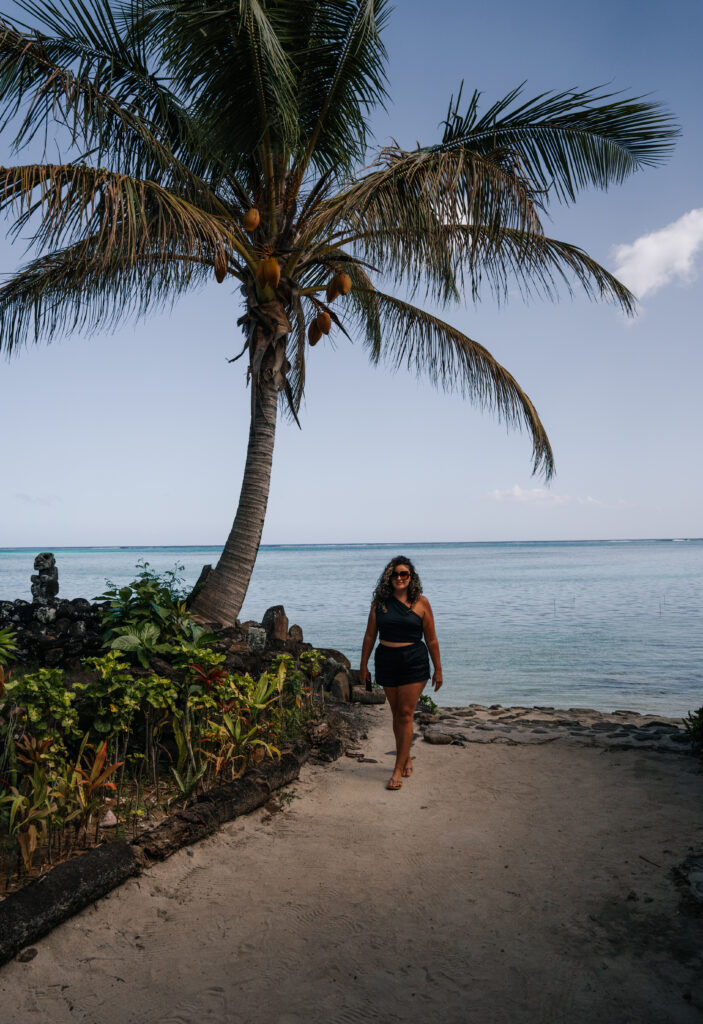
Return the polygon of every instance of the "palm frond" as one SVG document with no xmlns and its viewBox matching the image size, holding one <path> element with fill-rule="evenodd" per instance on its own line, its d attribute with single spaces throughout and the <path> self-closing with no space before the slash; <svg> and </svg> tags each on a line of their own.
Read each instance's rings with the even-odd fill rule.
<svg viewBox="0 0 703 1024">
<path fill-rule="evenodd" d="M 670 154 L 679 129 L 664 106 L 641 97 L 623 98 L 621 94 L 604 92 L 597 88 L 579 91 L 547 92 L 519 104 L 524 83 L 491 106 L 481 118 L 478 114 L 480 93 L 474 92 L 465 112 L 459 113 L 461 94 L 450 102 L 441 143 L 432 148 L 438 152 L 467 150 L 500 159 L 512 158 L 518 161 L 524 175 L 534 188 L 545 190 L 563 202 L 573 202 L 578 192 L 591 185 L 605 189 L 622 181 L 637 170 L 660 163 Z"/>
<path fill-rule="evenodd" d="M 489 410 L 510 427 L 524 428 L 531 434 L 533 448 L 533 473 L 542 472 L 547 480 L 554 474 L 554 459 L 549 439 L 532 402 L 513 377 L 485 348 L 442 320 L 411 304 L 373 289 L 355 288 L 351 293 L 356 320 L 366 329 L 366 344 L 373 363 L 384 362 L 395 370 L 404 368 L 429 379 L 433 385 L 448 391 L 456 391 L 481 408 Z M 379 347 L 375 323 L 380 323 L 383 340 Z"/>
<path fill-rule="evenodd" d="M 154 259 L 147 255 L 113 250 L 109 261 L 104 260 L 99 239 L 95 238 L 42 256 L 28 264 L 0 286 L 0 350 L 9 356 L 28 343 L 50 342 L 58 337 L 77 332 L 92 334 L 98 331 L 112 330 L 133 317 L 139 318 L 171 306 L 181 294 L 205 282 L 211 274 L 211 265 L 171 253 L 168 259 L 159 258 L 159 272 L 154 272 Z"/>
<path fill-rule="evenodd" d="M 399 227 L 368 231 L 342 239 L 336 247 L 322 244 L 310 250 L 307 259 L 325 264 L 345 261 L 343 245 L 351 247 L 359 263 L 366 264 L 366 257 L 373 256 L 381 261 L 386 272 L 392 267 L 394 279 L 406 282 L 414 291 L 422 282 L 434 279 L 436 290 L 444 293 L 440 298 L 457 298 L 468 290 L 473 301 L 479 301 L 485 288 L 499 303 L 507 298 L 511 287 L 516 286 L 524 300 L 537 295 L 555 302 L 559 296 L 559 285 L 564 287 L 568 295 L 573 295 L 575 282 L 582 287 L 588 298 L 616 302 L 626 314 L 634 314 L 636 303 L 634 296 L 617 278 L 579 247 L 540 234 L 504 228 L 489 233 L 482 225 L 447 224 L 434 227 L 433 233 L 416 233 Z M 345 262 L 355 262 L 351 256 Z"/>
<path fill-rule="evenodd" d="M 165 86 L 153 77 L 120 64 L 118 56 L 110 51 L 95 53 L 70 36 L 53 39 L 35 33 L 24 34 L 11 25 L 0 23 L 0 130 L 5 130 L 14 118 L 14 149 L 20 149 L 57 122 L 65 126 L 71 143 L 91 152 L 96 162 L 110 162 L 138 176 L 151 176 L 166 168 L 172 178 L 188 179 L 212 172 L 212 162 L 198 137 L 197 126 Z"/>
<path fill-rule="evenodd" d="M 347 239 L 359 239 L 359 254 L 385 273 L 401 273 L 413 290 L 422 284 L 433 298 L 443 302 L 458 298 L 455 255 L 448 243 L 447 225 L 480 224 L 485 238 L 497 238 L 506 227 L 524 234 L 542 235 L 538 196 L 514 169 L 464 151 L 442 153 L 425 150 L 406 152 L 394 146 L 385 148 L 369 170 L 335 196 L 316 203 L 304 223 L 297 244 L 304 253 L 318 240 L 318 244 L 344 243 Z M 413 245 L 418 245 L 418 254 L 410 252 Z"/>
<path fill-rule="evenodd" d="M 259 148 L 267 136 L 270 153 L 294 146 L 299 130 L 293 65 L 277 30 L 278 5 L 254 0 L 233 0 L 223 3 L 194 0 L 144 0 L 140 23 L 147 47 L 157 61 L 167 66 L 176 92 L 189 100 L 193 114 L 224 160 L 237 163 Z"/>
<path fill-rule="evenodd" d="M 367 115 L 376 106 L 384 103 L 387 96 L 385 68 L 387 55 L 381 36 L 389 15 L 389 0 L 324 0 L 317 2 L 306 1 L 296 6 L 295 15 L 298 20 L 298 63 L 300 67 L 298 101 L 304 151 L 295 171 L 299 181 L 311 160 L 320 174 L 333 167 L 342 175 L 350 172 L 365 158 L 368 135 Z"/>
<path fill-rule="evenodd" d="M 229 221 L 152 181 L 146 181 L 81 164 L 35 164 L 0 169 L 0 212 L 15 213 L 15 222 L 11 231 L 16 235 L 28 228 L 33 230 L 32 243 L 43 250 L 88 238 L 98 239 L 101 245 L 93 250 L 93 258 L 110 261 L 113 253 L 145 253 L 156 263 L 165 258 L 174 249 L 203 258 L 224 250 L 243 251 Z"/>
<path fill-rule="evenodd" d="M 307 335 L 304 309 L 298 296 L 293 303 L 293 329 L 288 338 L 287 347 L 290 363 L 290 368 L 287 374 L 288 389 L 280 393 L 282 411 L 288 418 L 297 422 L 299 427 L 298 415 L 304 395 L 306 374 L 306 357 Z"/>
</svg>

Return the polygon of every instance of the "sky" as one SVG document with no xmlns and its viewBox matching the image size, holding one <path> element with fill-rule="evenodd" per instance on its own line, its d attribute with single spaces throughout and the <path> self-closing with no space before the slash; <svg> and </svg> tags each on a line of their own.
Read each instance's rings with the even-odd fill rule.
<svg viewBox="0 0 703 1024">
<path fill-rule="evenodd" d="M 398 0 L 385 35 L 391 103 L 372 118 L 377 145 L 394 139 L 408 148 L 437 141 L 451 95 L 465 80 L 465 95 L 478 87 L 487 106 L 524 80 L 526 98 L 544 91 L 601 86 L 662 101 L 677 118 L 683 133 L 666 165 L 644 170 L 610 192 L 588 191 L 571 207 L 552 206 L 547 233 L 582 247 L 626 282 L 641 300 L 637 317 L 627 321 L 615 307 L 564 293 L 558 305 L 534 298 L 527 306 L 516 293 L 500 308 L 491 297 L 445 309 L 441 315 L 484 346 L 512 373 L 534 402 L 553 444 L 557 473 L 550 485 L 531 475 L 531 441 L 460 399 L 434 390 L 427 380 L 370 365 L 361 345 L 334 334 L 310 353 L 302 428 L 279 421 L 264 544 L 310 543 L 548 540 L 703 536 L 701 463 L 703 351 L 701 343 L 703 247 L 703 131 L 700 114 L 703 7 L 697 0 L 644 2 L 592 0 L 588 6 L 541 0 L 490 5 L 443 0 Z M 106 335 L 61 337 L 0 362 L 1 497 L 0 546 L 223 544 L 230 529 L 240 488 L 248 430 L 249 399 L 242 364 L 225 362 L 240 350 L 238 294 L 213 280 L 169 311 Z M 0 239 L 0 274 L 11 274 L 23 259 L 22 246 Z M 15 163 L 6 143 L 0 138 L 0 162 Z"/>
</svg>

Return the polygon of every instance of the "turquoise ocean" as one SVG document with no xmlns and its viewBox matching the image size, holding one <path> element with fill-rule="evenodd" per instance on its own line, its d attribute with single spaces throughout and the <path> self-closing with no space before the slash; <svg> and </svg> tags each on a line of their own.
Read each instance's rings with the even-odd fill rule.
<svg viewBox="0 0 703 1024">
<path fill-rule="evenodd" d="M 386 562 L 397 553 L 412 558 L 434 610 L 446 681 L 438 697 L 442 705 L 459 706 L 471 703 L 634 710 L 675 716 L 703 706 L 703 539 L 638 541 L 318 545 L 262 546 L 240 619 L 260 619 L 268 606 L 283 603 L 291 623 L 299 623 L 308 642 L 343 651 L 357 667 L 373 585 Z M 216 564 L 220 547 L 148 547 L 54 548 L 59 570 L 60 598 L 94 598 L 104 590 L 106 578 L 120 585 L 134 579 L 136 560 L 143 558 L 158 572 L 179 565 L 186 583 L 193 584 L 204 563 Z M 29 581 L 37 549 L 0 549 L 0 600 L 31 599 Z"/>
</svg>

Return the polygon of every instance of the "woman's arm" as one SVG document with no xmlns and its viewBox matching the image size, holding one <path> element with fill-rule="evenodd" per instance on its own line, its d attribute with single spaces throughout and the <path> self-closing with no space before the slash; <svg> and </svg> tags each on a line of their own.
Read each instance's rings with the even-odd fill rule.
<svg viewBox="0 0 703 1024">
<path fill-rule="evenodd" d="M 376 617 L 375 604 L 373 604 L 369 615 L 366 631 L 363 640 L 360 667 L 360 681 L 363 686 L 366 683 L 368 674 L 368 662 L 370 655 L 375 643 L 378 632 Z"/>
<path fill-rule="evenodd" d="M 423 631 L 425 640 L 433 663 L 434 669 L 432 682 L 435 692 L 442 686 L 443 678 L 439 645 L 435 630 L 434 618 L 429 601 L 424 596 L 420 599 L 423 603 Z"/>
</svg>

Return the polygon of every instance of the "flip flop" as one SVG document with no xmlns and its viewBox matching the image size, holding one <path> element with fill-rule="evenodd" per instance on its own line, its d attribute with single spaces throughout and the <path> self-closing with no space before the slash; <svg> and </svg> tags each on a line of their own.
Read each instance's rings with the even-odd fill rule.
<svg viewBox="0 0 703 1024">
<path fill-rule="evenodd" d="M 391 776 L 386 786 L 386 789 L 392 791 L 399 791 L 402 787 L 402 781 L 398 780 L 394 780 Z"/>
</svg>

